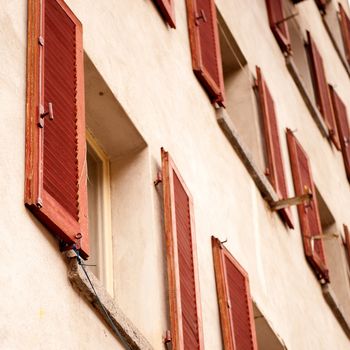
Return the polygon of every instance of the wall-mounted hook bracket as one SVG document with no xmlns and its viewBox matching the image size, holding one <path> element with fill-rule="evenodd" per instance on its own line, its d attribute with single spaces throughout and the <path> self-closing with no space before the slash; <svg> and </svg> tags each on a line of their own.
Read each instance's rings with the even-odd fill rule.
<svg viewBox="0 0 350 350">
<path fill-rule="evenodd" d="M 305 194 L 302 195 L 280 200 L 272 203 L 271 205 L 271 209 L 275 211 L 278 210 L 289 207 L 293 205 L 297 205 L 303 203 L 310 203 L 312 199 L 313 195 L 311 191 L 308 190 Z"/>
<path fill-rule="evenodd" d="M 154 185 L 156 186 L 163 181 L 162 177 L 162 173 L 159 169 L 159 171 L 157 171 L 157 176 L 155 180 L 154 181 Z"/>
<path fill-rule="evenodd" d="M 170 346 L 172 342 L 171 331 L 166 329 L 165 334 L 163 338 L 163 343 L 164 343 L 166 348 L 169 349 L 169 345 Z"/>
</svg>

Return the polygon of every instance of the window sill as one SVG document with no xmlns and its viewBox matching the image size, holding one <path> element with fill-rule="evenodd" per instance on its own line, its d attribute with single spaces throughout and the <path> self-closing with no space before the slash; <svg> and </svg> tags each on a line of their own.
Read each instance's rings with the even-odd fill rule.
<svg viewBox="0 0 350 350">
<path fill-rule="evenodd" d="M 310 113 L 321 133 L 323 137 L 329 138 L 329 133 L 324 121 L 320 113 L 310 98 L 304 83 L 302 79 L 299 74 L 298 70 L 291 56 L 286 56 L 286 65 L 301 94 L 302 97 Z"/>
<path fill-rule="evenodd" d="M 123 337 L 122 341 L 126 343 L 131 350 L 152 350 L 152 347 L 141 333 L 124 314 L 120 309 L 113 298 L 109 295 L 105 288 L 97 278 L 90 272 L 89 277 L 102 304 L 100 304 L 94 293 L 86 276 L 81 266 L 79 265 L 78 260 L 74 251 L 69 251 L 65 254 L 68 259 L 68 277 L 74 288 L 95 308 L 96 308 L 102 317 L 110 327 L 111 332 L 118 338 Z M 119 331 L 120 335 L 110 326 L 110 321 L 111 320 L 115 328 Z M 109 320 L 101 307 L 105 309 L 109 316 Z"/>
<path fill-rule="evenodd" d="M 277 195 L 266 176 L 258 169 L 256 165 L 253 161 L 252 157 L 241 140 L 238 133 L 235 128 L 228 114 L 224 108 L 220 108 L 216 110 L 216 115 L 217 121 L 220 127 L 230 143 L 243 163 L 261 193 L 263 197 L 269 204 L 271 206 L 280 199 Z"/>
<path fill-rule="evenodd" d="M 336 298 L 330 284 L 326 284 L 322 286 L 322 291 L 325 299 L 327 303 L 330 307 L 334 315 L 342 327 L 345 333 L 350 340 L 350 320 L 346 318 L 345 314 L 342 310 L 341 306 L 336 299 Z"/>
</svg>

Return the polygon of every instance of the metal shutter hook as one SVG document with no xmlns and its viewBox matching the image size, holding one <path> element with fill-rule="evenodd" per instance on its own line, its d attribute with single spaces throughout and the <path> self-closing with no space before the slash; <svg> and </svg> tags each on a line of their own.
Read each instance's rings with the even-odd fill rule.
<svg viewBox="0 0 350 350">
<path fill-rule="evenodd" d="M 43 128 L 44 126 L 44 118 L 47 116 L 49 116 L 49 119 L 52 120 L 54 119 L 53 109 L 53 105 L 52 102 L 49 102 L 48 105 L 48 111 L 46 111 L 45 113 L 44 108 L 41 104 L 40 109 L 40 114 L 39 123 L 39 127 Z"/>
</svg>

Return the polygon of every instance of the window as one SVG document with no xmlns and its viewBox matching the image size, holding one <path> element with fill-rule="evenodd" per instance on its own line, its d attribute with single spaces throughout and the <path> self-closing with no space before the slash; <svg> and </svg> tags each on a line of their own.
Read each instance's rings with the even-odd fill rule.
<svg viewBox="0 0 350 350">
<path fill-rule="evenodd" d="M 85 150 L 85 125 L 84 102 L 83 72 L 82 25 L 64 2 L 50 0 L 44 1 L 28 0 L 29 21 L 28 32 L 27 102 L 26 129 L 26 172 L 25 203 L 37 217 L 62 243 L 65 248 L 76 246 L 85 258 L 89 255 L 87 210 L 87 200 Z M 61 39 L 63 35 L 65 39 L 63 44 Z"/>
<path fill-rule="evenodd" d="M 147 212 L 143 205 L 149 198 L 145 199 L 144 184 L 151 181 L 151 176 L 148 172 L 148 155 L 145 142 L 89 56 L 84 53 L 85 101 L 87 136 L 87 150 L 89 210 L 89 226 L 91 234 L 91 256 L 86 264 L 98 266 L 92 268 L 111 295 L 118 295 L 118 302 L 129 310 L 128 316 L 133 317 L 134 309 L 126 303 L 126 290 L 134 305 L 137 305 L 136 298 L 140 299 L 138 285 L 142 273 L 141 269 L 134 274 L 132 280 L 126 273 L 126 266 L 137 263 L 137 259 L 143 259 L 147 254 L 136 256 L 128 253 L 135 250 L 136 243 L 144 233 L 137 225 L 145 226 L 140 215 L 139 220 L 130 220 L 138 210 Z M 114 242 L 118 242 L 118 248 L 114 247 Z M 119 278 L 112 278 L 115 274 Z"/>
<path fill-rule="evenodd" d="M 330 88 L 332 99 L 333 107 L 335 115 L 340 142 L 343 158 L 346 174 L 349 181 L 350 181 L 350 130 L 349 126 L 347 110 L 345 105 L 335 90 L 331 85 Z"/>
<path fill-rule="evenodd" d="M 285 18 L 283 6 L 284 1 L 280 0 L 266 0 L 266 4 L 268 12 L 269 22 L 272 31 L 282 51 L 288 56 L 291 52 L 291 44 L 289 35 L 289 31 L 287 23 L 287 19 Z"/>
<path fill-rule="evenodd" d="M 174 0 L 154 0 L 155 3 L 165 20 L 169 25 L 172 29 L 176 27 L 175 19 Z"/>
<path fill-rule="evenodd" d="M 298 204 L 298 211 L 305 256 L 311 266 L 318 279 L 323 283 L 329 282 L 329 275 L 322 236 L 322 230 L 317 197 L 312 175 L 309 159 L 307 155 L 291 130 L 287 129 L 287 138 L 293 177 L 295 193 L 300 196 L 306 192 L 310 192 L 313 194 L 313 198 L 308 203 Z"/>
<path fill-rule="evenodd" d="M 95 275 L 104 285 L 112 297 L 113 295 L 113 274 L 112 251 L 111 207 L 110 182 L 110 162 L 108 157 L 92 134 L 87 129 L 87 174 L 88 206 L 90 253 L 88 262 L 90 269 Z"/>
<path fill-rule="evenodd" d="M 304 37 L 304 31 L 300 26 L 298 19 L 299 14 L 298 9 L 290 0 L 266 0 L 268 16 L 271 29 L 279 45 L 285 56 L 287 67 L 298 88 L 305 103 L 310 113 L 320 130 L 323 136 L 328 137 L 329 135 L 322 117 L 321 113 L 316 106 L 316 97 L 314 91 L 312 77 L 310 73 L 309 59 L 307 51 L 305 50 L 306 40 Z"/>
<path fill-rule="evenodd" d="M 247 168 L 260 190 L 265 193 L 261 185 L 265 180 L 270 182 L 275 198 L 271 201 L 276 201 L 280 199 L 286 199 L 288 195 L 285 181 L 283 161 L 281 152 L 276 113 L 273 99 L 259 67 L 257 70 L 257 80 L 251 73 L 244 57 L 219 11 L 218 13 L 218 24 L 224 81 L 226 96 L 226 113 L 242 143 L 241 150 L 246 149 L 246 155 L 241 156 L 245 165 L 255 163 L 252 167 L 256 167 L 261 174 L 265 173 L 266 177 L 261 180 L 262 176 L 256 173 L 255 169 Z M 279 214 L 289 227 L 294 228 L 289 208 L 279 209 Z"/>
<path fill-rule="evenodd" d="M 224 91 L 222 69 L 220 51 L 220 47 L 217 24 L 217 17 L 215 4 L 214 0 L 186 0 L 189 32 L 191 48 L 193 70 L 198 79 L 203 86 L 211 101 L 221 106 L 225 106 L 225 101 Z"/>
<path fill-rule="evenodd" d="M 218 297 L 222 334 L 225 350 L 232 349 L 246 349 L 257 350 L 257 343 L 254 320 L 253 307 L 252 300 L 250 294 L 248 274 L 246 272 L 217 238 L 212 237 L 212 244 L 216 283 Z"/>
<path fill-rule="evenodd" d="M 331 97 L 327 82 L 326 75 L 324 67 L 322 58 L 316 45 L 312 37 L 310 31 L 307 32 L 308 42 L 307 46 L 310 59 L 310 66 L 313 79 L 313 83 L 316 99 L 317 106 L 321 113 L 323 117 L 329 132 L 330 137 L 336 148 L 340 151 L 340 146 L 338 132 L 336 126 L 335 118 L 332 103 Z"/>
<path fill-rule="evenodd" d="M 339 2 L 339 18 L 343 43 L 344 50 L 345 52 L 345 56 L 349 66 L 350 66 L 350 21 L 349 17 L 346 13 L 345 10 Z"/>
<path fill-rule="evenodd" d="M 266 167 L 265 173 L 280 199 L 287 199 L 288 197 L 284 169 L 283 161 L 278 130 L 277 118 L 274 105 L 274 101 L 265 80 L 259 67 L 256 67 L 257 75 L 256 83 L 259 96 L 260 107 L 263 121 L 266 149 L 267 166 Z M 289 208 L 282 208 L 279 212 L 284 221 L 287 223 L 290 228 L 294 228 L 291 212 Z"/>
<path fill-rule="evenodd" d="M 350 22 L 344 9 L 340 3 L 334 2 L 329 2 L 327 5 L 327 11 L 322 15 L 323 22 L 335 49 L 345 68 L 349 70 L 350 61 L 347 62 L 348 53 L 347 44 L 348 40 L 350 40 L 347 33 L 350 27 Z"/>
<path fill-rule="evenodd" d="M 201 307 L 200 303 L 196 245 L 192 201 L 190 194 L 168 153 L 162 149 L 162 171 L 164 206 L 164 220 L 167 252 L 166 250 L 167 262 L 168 284 L 172 346 L 172 350 L 189 349 L 204 349 L 201 319 Z"/>
<path fill-rule="evenodd" d="M 346 247 L 344 247 L 343 241 L 346 240 L 346 230 L 344 230 L 344 236 L 343 236 L 340 228 L 338 228 L 335 220 L 324 198 L 316 187 L 316 195 L 319 206 L 319 212 L 323 236 L 322 238 L 325 250 L 325 256 L 327 260 L 327 266 L 329 270 L 329 276 L 330 282 L 324 290 L 325 297 L 336 317 L 344 328 L 346 332 L 350 332 L 350 301 L 349 297 L 350 293 L 349 264 L 348 266 Z"/>
</svg>

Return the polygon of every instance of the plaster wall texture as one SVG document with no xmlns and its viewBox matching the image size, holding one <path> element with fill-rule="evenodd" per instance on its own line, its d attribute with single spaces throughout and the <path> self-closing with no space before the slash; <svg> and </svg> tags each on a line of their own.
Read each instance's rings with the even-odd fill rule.
<svg viewBox="0 0 350 350">
<path fill-rule="evenodd" d="M 270 211 L 248 173 L 216 123 L 215 110 L 192 72 L 185 3 L 181 0 L 174 1 L 178 28 L 172 31 L 165 25 L 151 1 L 94 0 L 68 0 L 68 4 L 84 25 L 84 49 L 147 144 L 146 148 L 128 159 L 119 158 L 112 162 L 112 204 L 118 209 L 112 210 L 115 287 L 115 297 L 123 311 L 156 349 L 162 349 L 162 333 L 168 328 L 165 265 L 162 218 L 161 190 L 154 188 L 152 182 L 160 165 L 160 146 L 169 151 L 193 197 L 199 266 L 205 348 L 211 350 L 222 348 L 210 238 L 213 234 L 223 240 L 228 239 L 226 246 L 249 274 L 252 297 L 289 349 L 348 349 L 349 341 L 323 298 L 320 286 L 305 260 L 296 208 L 292 209 L 296 227 L 294 231 L 286 229 L 278 215 Z M 2 296 L 0 328 L 0 349 L 119 349 L 120 345 L 94 311 L 72 288 L 68 282 L 65 262 L 58 251 L 56 241 L 23 206 L 25 103 L 26 1 L 2 1 L 0 36 L 0 77 L 2 116 L 0 144 L 2 210 L 0 216 L 0 280 L 7 281 Z M 242 51 L 253 73 L 257 64 L 261 67 L 275 101 L 289 193 L 294 194 L 284 128 L 298 129 L 296 135 L 310 157 L 316 185 L 329 207 L 339 226 L 349 221 L 350 194 L 341 156 L 321 135 L 286 68 L 284 59 L 269 28 L 264 0 L 217 0 L 216 4 Z M 297 6 L 302 26 L 311 30 L 324 60 L 328 81 L 334 85 L 350 111 L 350 81 L 329 40 L 314 2 L 307 0 Z M 119 198 L 127 198 L 122 204 L 118 203 Z"/>
</svg>

